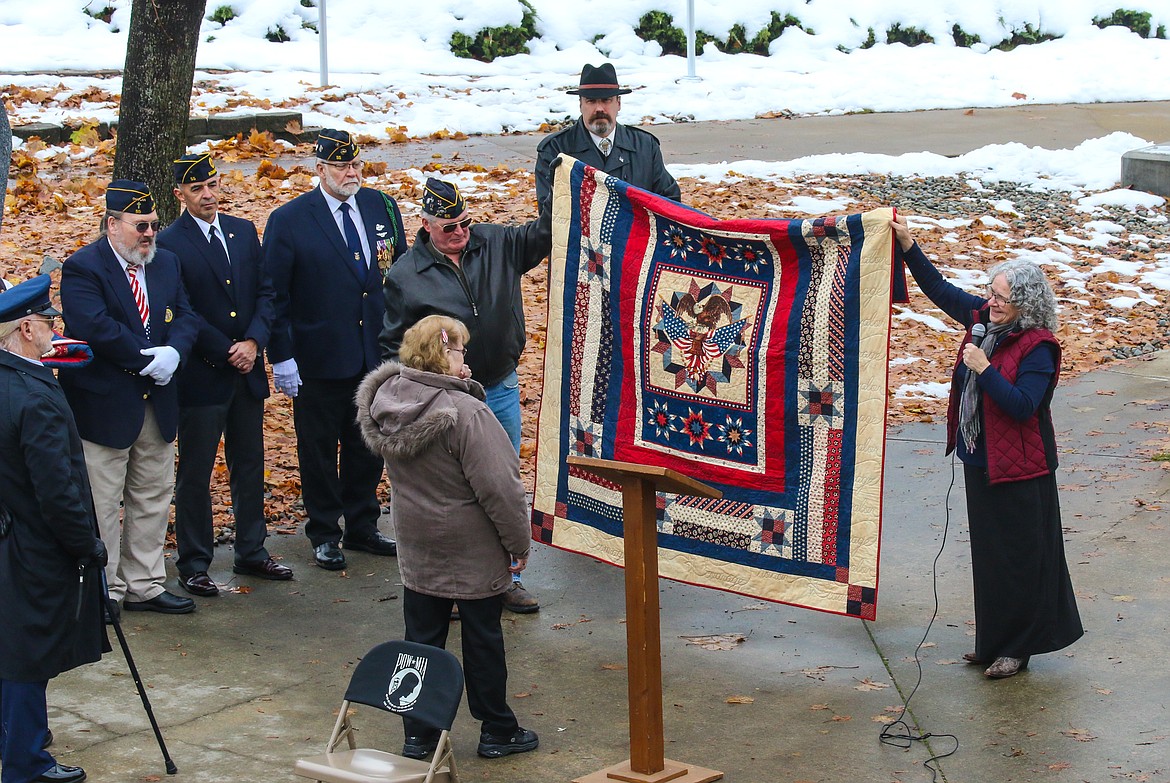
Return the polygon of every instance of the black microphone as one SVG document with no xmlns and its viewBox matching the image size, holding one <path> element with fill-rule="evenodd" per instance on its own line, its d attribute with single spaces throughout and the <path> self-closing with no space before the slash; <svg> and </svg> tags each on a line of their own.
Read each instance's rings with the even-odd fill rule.
<svg viewBox="0 0 1170 783">
<path fill-rule="evenodd" d="M 981 322 L 975 322 L 971 328 L 971 338 L 970 342 L 976 347 L 979 347 L 982 340 L 986 334 L 986 326 Z"/>
</svg>

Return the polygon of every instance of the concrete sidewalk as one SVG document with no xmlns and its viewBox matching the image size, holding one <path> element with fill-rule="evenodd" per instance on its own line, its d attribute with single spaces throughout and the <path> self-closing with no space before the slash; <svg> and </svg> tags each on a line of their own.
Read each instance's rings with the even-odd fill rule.
<svg viewBox="0 0 1170 783">
<path fill-rule="evenodd" d="M 940 736 L 904 751 L 878 742 L 882 723 L 915 688 L 920 673 L 912 657 L 939 600 L 938 614 L 921 655 L 921 682 L 910 704 L 912 731 L 956 735 L 958 752 L 939 762 L 940 779 L 953 782 L 1170 780 L 1170 673 L 1164 662 L 1170 611 L 1170 528 L 1163 508 L 1170 503 L 1170 471 L 1149 459 L 1152 442 L 1166 442 L 1170 352 L 1110 365 L 1061 386 L 1053 408 L 1062 452 L 1060 478 L 1067 551 L 1087 636 L 1066 651 L 1034 658 L 1030 670 L 1010 680 L 990 681 L 958 658 L 972 647 L 972 606 L 960 472 L 951 494 L 949 526 L 945 501 L 952 474 L 939 425 L 912 425 L 891 433 L 887 443 L 885 505 L 878 620 L 867 623 L 667 582 L 661 584 L 667 757 L 725 771 L 727 780 L 844 783 L 931 780 L 923 760 L 954 745 Z M 353 665 L 368 648 L 403 632 L 396 561 L 355 553 L 345 574 L 312 567 L 309 546 L 301 536 L 270 538 L 273 552 L 296 570 L 296 582 L 269 583 L 233 578 L 227 551 L 219 554 L 211 576 L 253 590 L 201 601 L 193 616 L 128 615 L 125 628 L 182 781 L 289 781 L 295 758 L 321 750 Z M 457 756 L 466 781 L 566 781 L 628 758 L 622 570 L 548 547 L 537 547 L 526 580 L 544 606 L 537 616 L 505 615 L 512 702 L 523 724 L 541 733 L 542 746 L 534 753 L 489 762 L 474 755 L 479 729 L 464 709 L 454 732 Z M 64 675 L 49 684 L 50 716 L 61 761 L 85 766 L 92 781 L 154 781 L 164 767 L 119 651 L 99 663 Z M 402 741 L 397 719 L 371 710 L 364 721 L 363 741 L 396 749 Z M 730 651 L 700 650 L 681 636 L 738 633 L 747 639 Z M 751 704 L 727 704 L 730 696 L 752 696 Z M 458 649 L 458 624 L 452 625 L 451 647 Z M 943 542 L 935 580 L 931 565 Z"/>
<path fill-rule="evenodd" d="M 1073 148 L 1086 140 L 1125 131 L 1155 143 L 1170 140 L 1170 102 L 1143 102 L 1076 105 L 1032 105 L 1008 108 L 988 108 L 763 119 L 642 126 L 659 137 L 667 165 L 729 162 L 742 159 L 787 160 L 818 154 L 863 152 L 895 155 L 924 151 L 955 157 L 990 144 L 1014 142 L 1051 149 Z M 385 160 L 395 168 L 450 163 L 469 163 L 492 167 L 531 168 L 542 133 L 492 136 L 475 136 L 462 140 L 422 141 L 366 148 L 362 155 L 371 160 Z M 637 95 L 627 97 L 622 114 L 637 118 Z"/>
</svg>

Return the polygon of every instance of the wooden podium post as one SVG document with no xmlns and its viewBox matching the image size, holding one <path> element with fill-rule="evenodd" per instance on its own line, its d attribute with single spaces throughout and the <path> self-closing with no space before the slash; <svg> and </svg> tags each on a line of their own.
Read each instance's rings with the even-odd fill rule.
<svg viewBox="0 0 1170 783">
<path fill-rule="evenodd" d="M 666 468 L 592 458 L 568 456 L 567 463 L 622 485 L 623 500 L 630 742 L 630 760 L 577 779 L 573 783 L 608 783 L 615 780 L 630 783 L 706 783 L 724 778 L 722 772 L 664 759 L 664 743 L 656 507 L 656 491 L 720 499 L 722 493 L 704 484 Z"/>
</svg>

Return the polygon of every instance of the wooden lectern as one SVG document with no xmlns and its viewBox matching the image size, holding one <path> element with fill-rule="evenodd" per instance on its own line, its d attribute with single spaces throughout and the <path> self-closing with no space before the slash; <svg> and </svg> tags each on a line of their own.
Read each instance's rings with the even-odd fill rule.
<svg viewBox="0 0 1170 783">
<path fill-rule="evenodd" d="M 664 744 L 656 508 L 656 491 L 720 499 L 722 493 L 704 484 L 666 468 L 592 458 L 569 456 L 566 463 L 586 470 L 622 486 L 623 499 L 630 746 L 631 757 L 628 761 L 576 779 L 572 783 L 609 783 L 614 780 L 629 783 L 709 783 L 723 778 L 723 773 L 663 758 Z"/>
</svg>

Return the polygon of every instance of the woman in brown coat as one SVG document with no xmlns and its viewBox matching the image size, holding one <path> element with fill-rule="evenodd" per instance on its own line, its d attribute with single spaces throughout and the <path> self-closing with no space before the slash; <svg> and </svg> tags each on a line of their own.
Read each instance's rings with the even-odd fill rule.
<svg viewBox="0 0 1170 783">
<path fill-rule="evenodd" d="M 529 554 L 529 515 L 517 457 L 508 436 L 484 401 L 483 387 L 472 379 L 462 357 L 469 332 L 460 321 L 432 314 L 406 331 L 399 352 L 400 362 L 386 362 L 367 376 L 357 391 L 358 422 L 367 446 L 384 457 L 394 490 L 393 514 L 404 597 L 405 639 L 444 648 L 453 604 L 458 606 L 462 625 L 463 663 L 470 711 L 482 724 L 478 754 L 492 758 L 536 749 L 539 741 L 536 733 L 521 727 L 506 700 L 507 672 L 501 622 L 503 595 L 511 583 L 510 573 L 524 570 Z M 421 759 L 433 750 L 439 737 L 406 719 L 403 755 Z"/>
</svg>

